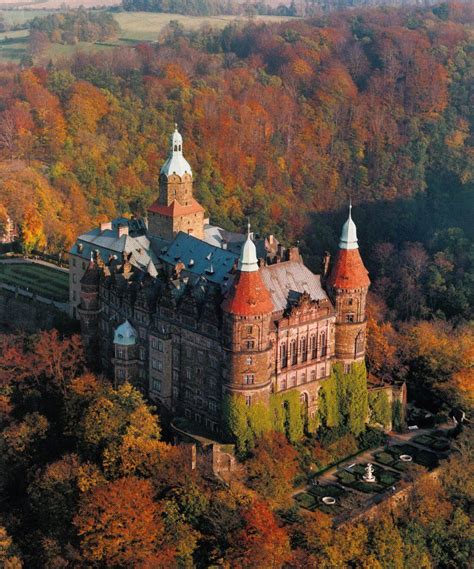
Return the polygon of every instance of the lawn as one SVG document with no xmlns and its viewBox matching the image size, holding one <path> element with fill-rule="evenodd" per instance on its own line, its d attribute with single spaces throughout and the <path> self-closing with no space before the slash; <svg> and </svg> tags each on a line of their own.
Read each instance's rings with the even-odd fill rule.
<svg viewBox="0 0 474 569">
<path fill-rule="evenodd" d="M 68 302 L 69 277 L 68 273 L 52 268 L 41 265 L 30 263 L 6 264 L 0 263 L 0 282 L 7 284 L 12 285 L 55 301 L 62 302 Z"/>
</svg>

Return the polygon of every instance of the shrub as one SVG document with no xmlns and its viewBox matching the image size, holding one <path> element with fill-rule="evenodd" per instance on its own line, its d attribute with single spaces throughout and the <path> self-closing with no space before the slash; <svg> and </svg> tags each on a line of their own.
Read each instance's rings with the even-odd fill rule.
<svg viewBox="0 0 474 569">
<path fill-rule="evenodd" d="M 376 428 L 369 427 L 358 437 L 359 445 L 359 449 L 366 449 L 375 448 L 384 445 L 386 441 L 387 437 L 385 433 L 381 430 Z"/>
</svg>

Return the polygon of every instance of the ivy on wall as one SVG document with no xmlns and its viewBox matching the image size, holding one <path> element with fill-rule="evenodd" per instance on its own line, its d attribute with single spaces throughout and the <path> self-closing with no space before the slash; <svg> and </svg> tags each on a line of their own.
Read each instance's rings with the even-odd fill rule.
<svg viewBox="0 0 474 569">
<path fill-rule="evenodd" d="M 384 427 L 389 427 L 392 420 L 392 408 L 386 391 L 374 391 L 369 393 L 370 422 L 374 424 L 378 424 Z"/>
<path fill-rule="evenodd" d="M 346 424 L 350 432 L 357 436 L 365 429 L 368 412 L 368 393 L 366 380 L 367 374 L 364 362 L 357 362 L 352 365 L 348 373 L 344 372 L 342 364 L 338 363 L 332 367 L 330 378 L 324 382 L 320 390 L 319 403 L 319 412 L 321 424 L 326 427 L 335 428 L 342 424 Z"/>
<path fill-rule="evenodd" d="M 255 445 L 255 440 L 260 437 L 266 432 L 273 431 L 284 433 L 290 443 L 295 443 L 303 437 L 305 429 L 305 418 L 300 404 L 299 393 L 294 390 L 284 394 L 275 394 L 270 396 L 270 406 L 258 402 L 250 407 L 246 405 L 244 397 L 239 395 L 227 395 L 224 400 L 224 419 L 228 435 L 235 441 L 238 453 L 242 456 L 248 453 Z"/>
<path fill-rule="evenodd" d="M 369 410 L 365 363 L 354 363 L 349 372 L 345 374 L 342 364 L 334 365 L 330 376 L 323 384 L 319 392 L 319 409 L 315 417 L 309 418 L 301 405 L 299 391 L 292 391 L 271 395 L 269 406 L 259 402 L 251 406 L 246 405 L 244 397 L 240 395 L 226 395 L 224 402 L 224 419 L 228 436 L 235 441 L 238 453 L 243 456 L 253 449 L 256 440 L 266 432 L 273 431 L 284 433 L 290 443 L 295 443 L 302 439 L 305 432 L 315 432 L 319 426 L 334 428 L 345 425 L 351 433 L 358 437 L 364 430 Z M 381 405 L 385 412 L 385 402 Z M 387 398 L 388 410 L 391 410 Z"/>
</svg>

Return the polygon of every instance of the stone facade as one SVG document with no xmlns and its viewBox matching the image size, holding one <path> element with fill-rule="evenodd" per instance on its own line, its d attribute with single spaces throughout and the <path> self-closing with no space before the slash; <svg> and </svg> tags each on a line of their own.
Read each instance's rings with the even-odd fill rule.
<svg viewBox="0 0 474 569">
<path fill-rule="evenodd" d="M 246 236 L 239 236 L 211 227 L 212 239 L 208 239 L 204 226 L 204 211 L 192 196 L 192 172 L 181 151 L 182 139 L 176 130 L 172 137 L 170 154 L 160 174 L 160 196 L 149 209 L 148 225 L 136 242 L 121 240 L 122 253 L 102 256 L 113 247 L 96 233 L 91 241 L 105 248 L 93 249 L 93 257 L 81 281 L 79 314 L 84 341 L 90 357 L 118 383 L 130 380 L 171 417 L 184 417 L 210 432 L 220 432 L 223 398 L 228 394 L 240 394 L 248 405 L 269 402 L 270 394 L 295 390 L 299 392 L 301 402 L 312 416 L 317 410 L 318 391 L 337 360 L 349 365 L 364 358 L 366 326 L 365 305 L 369 280 L 358 251 L 355 226 L 350 216 L 343 229 L 340 246 L 332 266 L 327 261 L 322 277 L 314 274 L 305 266 L 297 248 L 284 250 L 272 236 L 260 241 L 254 239 L 249 228 Z M 224 234 L 219 247 L 213 243 Z"/>
</svg>

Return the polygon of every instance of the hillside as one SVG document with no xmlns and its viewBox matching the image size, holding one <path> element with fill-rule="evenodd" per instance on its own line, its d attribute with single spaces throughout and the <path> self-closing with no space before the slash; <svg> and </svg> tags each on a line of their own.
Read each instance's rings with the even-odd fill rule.
<svg viewBox="0 0 474 569">
<path fill-rule="evenodd" d="M 461 239 L 472 238 L 472 156 L 470 130 L 472 107 L 468 87 L 472 71 L 472 7 L 454 4 L 447 11 L 414 9 L 353 11 L 319 19 L 268 24 L 227 25 L 224 29 L 187 31 L 177 23 L 165 29 L 160 43 L 104 50 L 99 54 L 76 53 L 72 58 L 21 69 L 13 65 L 1 67 L 1 201 L 22 226 L 25 248 L 46 246 L 51 251 L 68 248 L 79 231 L 118 214 L 143 215 L 156 195 L 158 171 L 166 155 L 170 129 L 177 120 L 184 135 L 186 156 L 194 168 L 196 194 L 215 222 L 231 229 L 240 228 L 248 215 L 259 232 L 272 232 L 291 241 L 300 240 L 307 259 L 317 268 L 322 251 L 336 247 L 337 231 L 350 195 L 352 200 L 367 263 L 374 275 L 388 274 L 387 260 L 377 251 L 388 241 L 403 259 L 403 241 L 420 242 L 436 274 L 414 279 L 433 307 L 441 303 L 443 286 L 464 281 L 465 295 L 473 294 L 465 275 L 470 274 L 472 261 L 454 252 L 456 272 L 435 264 L 436 253 L 455 246 L 441 231 L 457 228 Z M 443 312 L 462 315 L 464 303 L 457 296 Z M 425 300 L 404 314 L 422 315 Z M 395 264 L 391 278 L 398 281 Z M 395 285 L 392 303 L 398 298 Z"/>
</svg>

